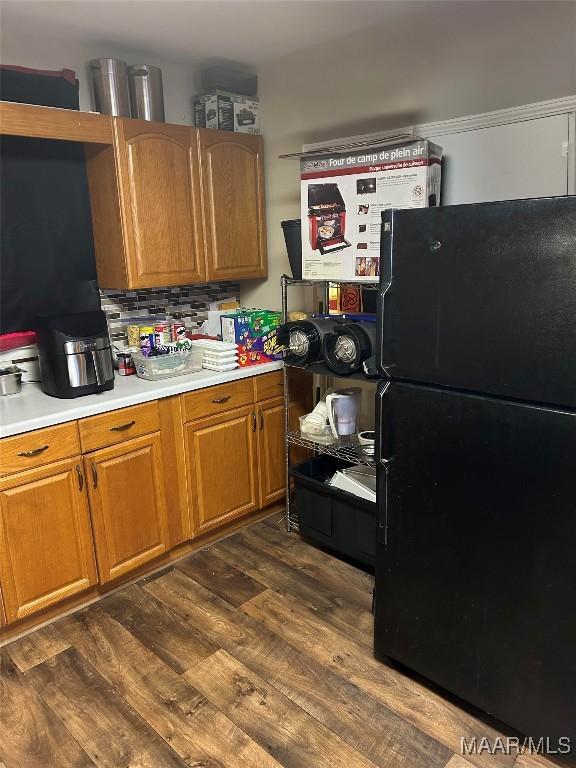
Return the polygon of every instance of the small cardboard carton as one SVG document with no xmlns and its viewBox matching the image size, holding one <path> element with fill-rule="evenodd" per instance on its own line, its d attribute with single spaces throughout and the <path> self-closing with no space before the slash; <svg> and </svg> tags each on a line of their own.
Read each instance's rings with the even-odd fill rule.
<svg viewBox="0 0 576 768">
<path fill-rule="evenodd" d="M 275 361 L 283 359 L 283 347 L 279 344 L 277 336 L 277 329 L 281 322 L 281 313 L 269 310 L 240 310 L 234 314 L 222 315 L 221 320 L 222 338 L 224 342 L 233 343 L 238 346 L 239 360 L 240 367 Z"/>
<path fill-rule="evenodd" d="M 196 127 L 201 127 L 255 134 L 259 134 L 259 103 L 258 98 L 217 90 L 210 93 L 196 96 L 194 102 L 194 118 Z"/>
</svg>

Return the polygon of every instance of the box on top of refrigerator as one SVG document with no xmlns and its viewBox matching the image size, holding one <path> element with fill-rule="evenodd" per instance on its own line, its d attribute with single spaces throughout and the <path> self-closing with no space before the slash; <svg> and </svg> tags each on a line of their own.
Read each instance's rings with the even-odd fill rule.
<svg viewBox="0 0 576 768">
<path fill-rule="evenodd" d="M 413 208 L 439 205 L 440 199 L 442 148 L 425 139 L 415 139 L 401 144 L 372 146 L 345 154 L 335 153 L 301 158 L 302 277 L 306 279 L 369 282 L 376 282 L 379 276 L 381 212 L 389 208 Z"/>
</svg>

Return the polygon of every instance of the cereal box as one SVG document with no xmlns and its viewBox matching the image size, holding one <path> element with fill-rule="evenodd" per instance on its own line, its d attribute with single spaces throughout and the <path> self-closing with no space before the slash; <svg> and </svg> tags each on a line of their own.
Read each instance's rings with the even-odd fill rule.
<svg viewBox="0 0 576 768">
<path fill-rule="evenodd" d="M 221 316 L 222 337 L 224 342 L 235 343 L 238 347 L 238 359 L 240 367 L 281 360 L 283 356 L 283 349 L 277 340 L 277 329 L 281 321 L 281 313 L 269 310 L 247 310 L 243 309 L 231 314 Z"/>
</svg>

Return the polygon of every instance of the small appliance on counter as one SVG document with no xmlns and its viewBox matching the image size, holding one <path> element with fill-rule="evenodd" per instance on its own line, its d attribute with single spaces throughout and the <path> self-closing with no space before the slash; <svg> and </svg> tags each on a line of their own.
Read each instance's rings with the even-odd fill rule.
<svg viewBox="0 0 576 768">
<path fill-rule="evenodd" d="M 45 393 L 58 398 L 73 398 L 112 389 L 114 385 L 114 376 L 111 350 L 105 314 L 99 310 L 89 312 L 38 318 L 36 331 L 42 386 Z"/>
</svg>

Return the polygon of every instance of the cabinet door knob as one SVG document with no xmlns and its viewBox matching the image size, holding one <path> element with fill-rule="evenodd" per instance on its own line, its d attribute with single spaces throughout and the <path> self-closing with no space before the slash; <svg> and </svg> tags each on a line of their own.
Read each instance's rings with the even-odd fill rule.
<svg viewBox="0 0 576 768">
<path fill-rule="evenodd" d="M 264 416 L 262 411 L 260 411 L 259 414 L 259 422 L 260 430 L 262 430 L 264 426 Z"/>
<path fill-rule="evenodd" d="M 48 444 L 40 447 L 31 450 L 19 452 L 17 455 L 23 457 L 33 457 L 40 454 L 49 448 Z"/>
<path fill-rule="evenodd" d="M 110 428 L 110 431 L 124 431 L 132 427 L 136 422 L 133 420 L 117 426 L 115 426 Z"/>
<path fill-rule="evenodd" d="M 217 404 L 221 404 L 225 403 L 231 399 L 231 396 L 224 396 L 226 397 L 219 398 L 212 400 L 212 403 Z"/>
<path fill-rule="evenodd" d="M 96 462 L 91 462 L 91 467 L 93 483 L 93 487 L 95 488 L 97 487 L 98 479 L 97 467 L 95 463 Z"/>
<path fill-rule="evenodd" d="M 84 486 L 84 476 L 80 467 L 81 466 L 77 464 L 76 466 L 76 470 L 78 478 L 78 481 L 79 491 L 82 491 Z"/>
<path fill-rule="evenodd" d="M 255 432 L 257 426 L 256 413 L 253 411 L 251 415 L 252 421 L 252 431 Z"/>
</svg>

